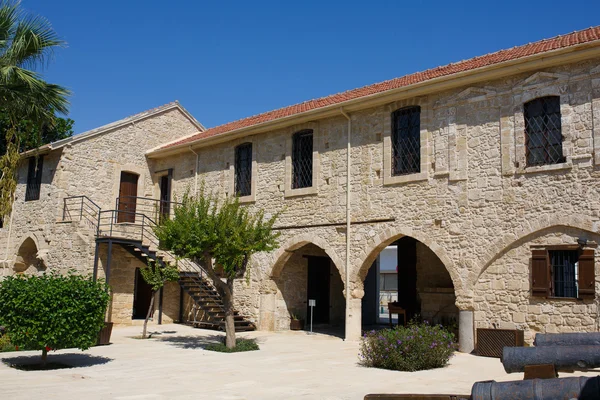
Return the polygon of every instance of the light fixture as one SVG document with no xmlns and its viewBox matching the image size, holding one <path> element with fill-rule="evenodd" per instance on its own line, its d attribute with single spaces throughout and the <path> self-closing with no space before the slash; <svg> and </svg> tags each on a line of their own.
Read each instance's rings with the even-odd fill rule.
<svg viewBox="0 0 600 400">
<path fill-rule="evenodd" d="M 582 248 L 587 245 L 587 239 L 583 238 L 578 238 L 577 241 L 578 245 Z"/>
</svg>

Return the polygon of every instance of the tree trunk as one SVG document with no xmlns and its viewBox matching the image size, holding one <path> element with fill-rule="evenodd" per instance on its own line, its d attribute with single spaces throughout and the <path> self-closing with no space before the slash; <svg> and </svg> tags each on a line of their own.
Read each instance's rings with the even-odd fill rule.
<svg viewBox="0 0 600 400">
<path fill-rule="evenodd" d="M 42 368 L 46 366 L 47 360 L 47 355 L 48 353 L 45 347 L 42 351 L 41 364 Z"/>
<path fill-rule="evenodd" d="M 153 291 L 151 296 L 151 300 L 150 304 L 145 321 L 144 320 L 143 328 L 142 339 L 146 339 L 147 329 L 147 324 L 152 314 L 154 304 L 154 300 L 156 292 Z"/>
<path fill-rule="evenodd" d="M 228 290 L 223 290 L 223 301 L 225 309 L 226 347 L 229 348 L 234 348 L 236 345 L 236 341 L 235 322 L 234 318 L 233 295 L 233 279 L 228 279 L 227 282 Z"/>
</svg>

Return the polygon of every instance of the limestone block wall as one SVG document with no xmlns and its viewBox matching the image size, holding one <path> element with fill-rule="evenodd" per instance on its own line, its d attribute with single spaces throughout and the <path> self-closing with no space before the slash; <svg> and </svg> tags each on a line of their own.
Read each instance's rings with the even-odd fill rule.
<svg viewBox="0 0 600 400">
<path fill-rule="evenodd" d="M 351 227 L 350 277 L 349 281 L 351 320 L 360 323 L 360 299 L 363 294 L 362 281 L 381 249 L 403 235 L 414 237 L 431 250 L 449 273 L 458 310 L 475 310 L 476 286 L 483 268 L 518 237 L 557 225 L 577 227 L 588 233 L 597 232 L 600 219 L 598 164 L 594 151 L 600 141 L 600 60 L 594 59 L 520 74 L 415 98 L 401 98 L 388 104 L 352 113 L 351 215 L 356 224 Z M 234 176 L 234 147 L 247 141 L 252 142 L 256 166 L 256 195 L 248 207 L 265 209 L 267 213 L 282 212 L 277 225 L 287 228 L 280 239 L 281 248 L 270 254 L 259 254 L 254 257 L 249 286 L 240 285 L 238 292 L 244 299 L 245 309 L 266 329 L 274 329 L 287 316 L 278 314 L 276 305 L 280 290 L 272 279 L 274 268 L 301 244 L 313 243 L 339 260 L 335 264 L 345 282 L 345 241 L 347 120 L 342 115 L 291 126 L 199 149 L 199 176 L 178 174 L 176 189 L 179 193 L 200 183 L 224 196 L 230 193 Z M 560 95 L 565 163 L 549 166 L 526 168 L 524 134 L 523 105 L 527 100 L 546 95 Z M 410 104 L 421 106 L 421 173 L 393 178 L 390 172 L 391 112 Z M 290 169 L 289 158 L 290 141 L 294 131 L 313 128 L 316 176 L 314 194 L 296 195 L 288 189 Z M 156 160 L 156 169 L 186 170 L 195 157 L 191 152 Z M 450 294 L 434 293 L 436 304 L 448 303 Z M 489 323 L 492 314 L 478 314 L 478 323 Z M 593 321 L 599 318 L 594 309 L 590 308 L 585 311 Z M 527 266 L 528 258 L 521 253 L 520 263 Z M 338 224 L 330 227 L 310 227 L 321 224 Z"/>
</svg>

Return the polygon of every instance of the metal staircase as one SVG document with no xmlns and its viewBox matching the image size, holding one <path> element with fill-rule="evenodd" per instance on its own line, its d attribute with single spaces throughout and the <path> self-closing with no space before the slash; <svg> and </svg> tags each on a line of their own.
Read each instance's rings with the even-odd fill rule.
<svg viewBox="0 0 600 400">
<path fill-rule="evenodd" d="M 184 293 L 188 294 L 193 303 L 191 311 L 192 318 L 188 318 L 185 323 L 200 328 L 225 330 L 225 310 L 222 299 L 212 283 L 205 270 L 198 264 L 188 259 L 178 259 L 170 252 L 159 250 L 158 241 L 153 229 L 156 225 L 155 220 L 169 216 L 157 215 L 156 210 L 161 209 L 160 200 L 145 198 L 133 198 L 138 207 L 136 211 L 122 210 L 121 199 L 117 199 L 116 210 L 103 210 L 85 195 L 64 198 L 63 221 L 84 220 L 96 233 L 96 249 L 94 267 L 94 277 L 97 276 L 99 249 L 100 243 L 107 243 L 109 248 L 106 270 L 107 281 L 110 276 L 110 267 L 112 252 L 112 245 L 118 245 L 147 265 L 157 264 L 163 267 L 167 262 L 178 267 L 180 278 L 178 282 Z M 234 310 L 236 331 L 248 331 L 257 329 L 254 324 Z M 132 204 L 132 198 L 128 198 L 126 204 Z M 147 214 L 153 215 L 154 219 L 150 218 Z"/>
</svg>

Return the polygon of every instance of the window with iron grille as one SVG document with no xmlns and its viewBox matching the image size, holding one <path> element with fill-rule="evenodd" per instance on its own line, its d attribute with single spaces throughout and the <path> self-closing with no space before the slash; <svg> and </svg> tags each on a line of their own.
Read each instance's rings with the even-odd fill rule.
<svg viewBox="0 0 600 400">
<path fill-rule="evenodd" d="M 311 187 L 313 184 L 312 180 L 313 172 L 313 130 L 304 130 L 294 133 L 292 147 L 292 189 Z"/>
<path fill-rule="evenodd" d="M 565 162 L 562 145 L 563 140 L 561 126 L 560 96 L 548 96 L 532 100 L 524 104 L 524 112 L 526 143 L 526 160 L 527 166 L 535 166 L 560 163 Z"/>
<path fill-rule="evenodd" d="M 578 251 L 570 250 L 550 250 L 549 255 L 551 266 L 552 288 L 552 297 L 560 297 L 577 298 L 577 280 L 578 260 L 579 256 Z"/>
<path fill-rule="evenodd" d="M 402 175 L 420 172 L 420 107 L 415 106 L 413 107 L 403 108 L 396 111 L 392 114 L 393 125 L 392 130 L 392 176 Z"/>
<path fill-rule="evenodd" d="M 29 158 L 29 163 L 27 179 L 27 183 L 25 201 L 39 200 L 40 194 L 42 176 L 43 166 L 43 156 Z"/>
<path fill-rule="evenodd" d="M 236 147 L 235 152 L 235 193 L 239 196 L 248 196 L 251 194 L 252 164 L 252 143 L 245 143 Z"/>
</svg>

